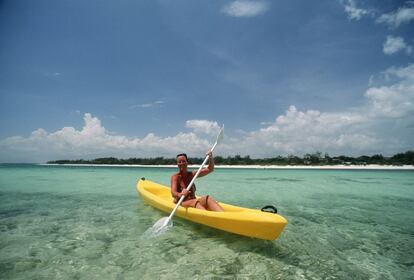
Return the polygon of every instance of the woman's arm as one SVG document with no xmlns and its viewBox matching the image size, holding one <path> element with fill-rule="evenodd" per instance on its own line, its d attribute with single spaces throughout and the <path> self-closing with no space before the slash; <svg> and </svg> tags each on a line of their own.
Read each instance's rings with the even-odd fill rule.
<svg viewBox="0 0 414 280">
<path fill-rule="evenodd" d="M 199 177 L 202 177 L 214 171 L 215 163 L 214 164 L 214 159 L 213 155 L 211 151 L 210 150 L 207 154 L 209 157 L 209 163 L 207 167 L 202 169 L 200 172 Z M 195 171 L 193 171 L 193 176 L 195 173 Z"/>
<path fill-rule="evenodd" d="M 175 174 L 171 176 L 171 191 L 172 197 L 178 200 L 180 198 L 180 194 L 181 193 L 177 192 L 177 175 Z"/>
</svg>

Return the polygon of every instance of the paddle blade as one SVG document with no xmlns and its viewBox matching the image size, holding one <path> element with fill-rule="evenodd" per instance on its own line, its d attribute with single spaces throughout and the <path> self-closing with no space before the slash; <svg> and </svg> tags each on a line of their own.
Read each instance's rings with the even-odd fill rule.
<svg viewBox="0 0 414 280">
<path fill-rule="evenodd" d="M 164 217 L 160 219 L 153 225 L 152 229 L 153 228 L 157 231 L 159 231 L 165 228 L 173 226 L 172 225 L 172 220 L 167 217 Z"/>
<path fill-rule="evenodd" d="M 173 224 L 172 220 L 167 217 L 166 217 L 159 219 L 154 225 L 145 232 L 143 236 L 146 238 L 150 238 L 159 236 L 166 232 L 167 231 L 173 226 Z"/>
<path fill-rule="evenodd" d="M 218 145 L 221 141 L 222 143 L 222 141 L 224 137 L 224 124 L 220 130 L 219 134 L 218 134 L 216 142 L 217 142 Z"/>
</svg>

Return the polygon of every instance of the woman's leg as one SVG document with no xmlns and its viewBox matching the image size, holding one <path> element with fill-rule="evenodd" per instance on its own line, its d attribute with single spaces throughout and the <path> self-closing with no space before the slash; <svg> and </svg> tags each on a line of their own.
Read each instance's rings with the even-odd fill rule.
<svg viewBox="0 0 414 280">
<path fill-rule="evenodd" d="M 205 210 L 207 209 L 201 204 L 199 200 L 198 199 L 195 203 L 195 206 L 194 207 L 198 209 Z"/>
<path fill-rule="evenodd" d="M 200 200 L 200 205 L 201 203 L 203 207 L 208 210 L 213 211 L 221 212 L 225 210 L 220 206 L 218 202 L 214 200 L 211 196 L 207 195 L 208 196 L 203 196 Z"/>
<path fill-rule="evenodd" d="M 189 200 L 183 201 L 181 205 L 186 208 L 191 207 L 199 209 L 206 210 L 206 209 L 200 201 L 196 199 L 191 199 Z"/>
</svg>

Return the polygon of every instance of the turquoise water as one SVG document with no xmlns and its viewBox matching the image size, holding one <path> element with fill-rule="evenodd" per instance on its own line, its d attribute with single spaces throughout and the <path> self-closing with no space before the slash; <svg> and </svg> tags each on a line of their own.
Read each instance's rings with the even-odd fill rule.
<svg viewBox="0 0 414 280">
<path fill-rule="evenodd" d="M 259 208 L 268 204 L 276 205 L 281 215 L 288 219 L 289 223 L 277 241 L 264 241 L 241 237 L 174 218 L 174 226 L 165 235 L 152 239 L 143 238 L 143 233 L 158 220 L 166 215 L 144 204 L 135 190 L 137 179 L 143 177 L 168 185 L 170 175 L 176 169 L 150 168 L 81 167 L 61 167 L 26 165 L 0 165 L 0 279 L 414 279 L 414 171 L 271 170 L 218 169 L 210 175 L 197 181 L 198 194 L 210 194 L 220 201 L 252 208 Z"/>
</svg>

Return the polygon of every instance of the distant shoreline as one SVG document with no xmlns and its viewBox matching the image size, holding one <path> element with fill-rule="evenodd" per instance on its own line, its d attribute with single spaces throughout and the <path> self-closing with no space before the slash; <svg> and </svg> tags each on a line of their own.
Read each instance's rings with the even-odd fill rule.
<svg viewBox="0 0 414 280">
<path fill-rule="evenodd" d="M 390 165 L 313 165 L 315 166 L 307 165 L 283 165 L 285 166 L 277 165 L 216 165 L 215 168 L 220 169 L 300 169 L 333 170 L 414 170 L 414 165 L 404 165 L 400 166 Z M 44 166 L 55 166 L 94 167 L 127 167 L 150 168 L 176 168 L 176 165 L 155 165 L 113 164 L 47 164 L 38 164 Z M 197 168 L 201 165 L 189 165 L 188 168 Z"/>
</svg>

